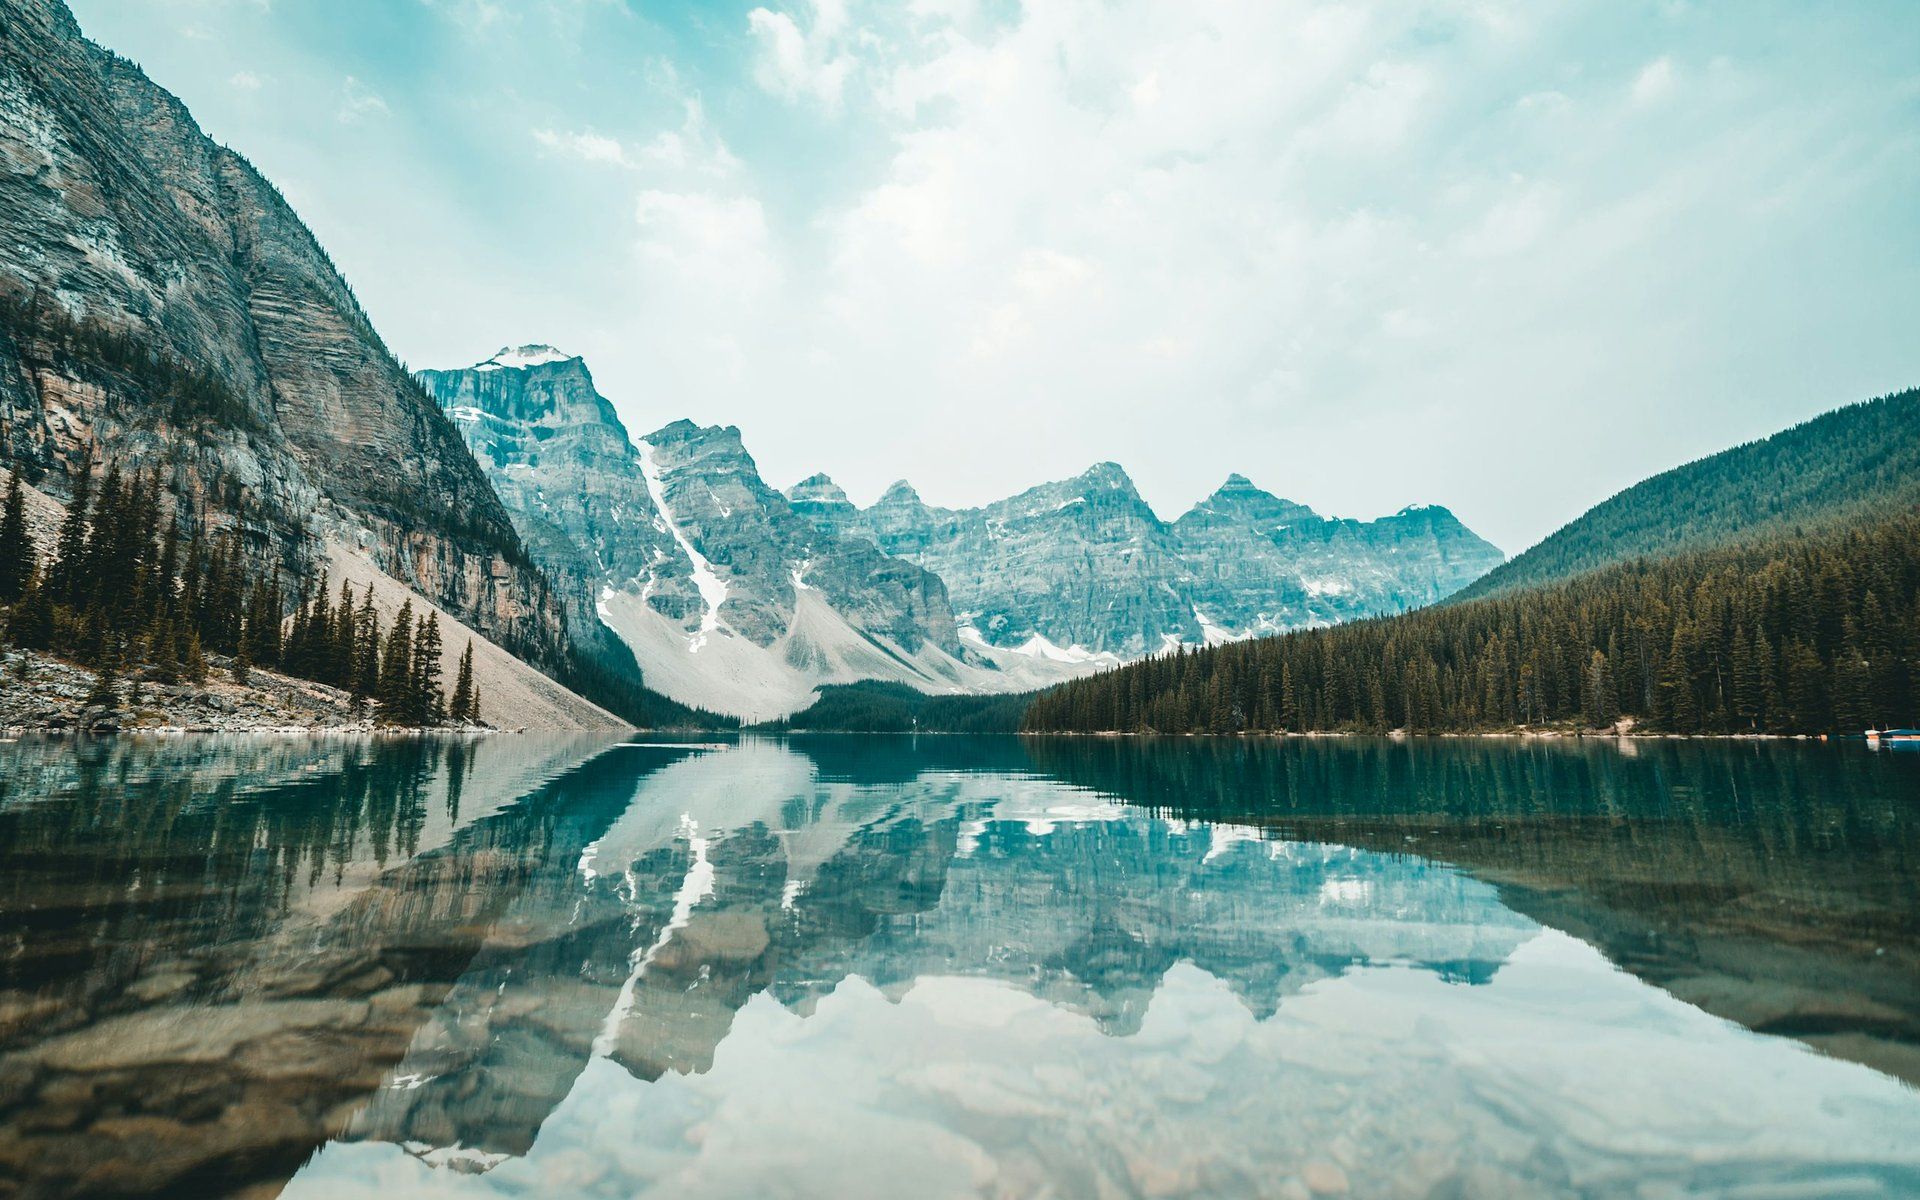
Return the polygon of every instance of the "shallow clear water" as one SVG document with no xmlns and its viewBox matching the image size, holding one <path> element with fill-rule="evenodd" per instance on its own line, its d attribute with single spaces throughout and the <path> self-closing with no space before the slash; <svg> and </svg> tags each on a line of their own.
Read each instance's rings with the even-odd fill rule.
<svg viewBox="0 0 1920 1200">
<path fill-rule="evenodd" d="M 839 737 L 690 745 L 501 737 L 476 741 L 223 739 L 0 744 L 0 1194 L 786 1196 L 1864 1196 L 1920 1193 L 1920 756 L 1813 745 L 1436 740 L 1145 741 Z"/>
</svg>

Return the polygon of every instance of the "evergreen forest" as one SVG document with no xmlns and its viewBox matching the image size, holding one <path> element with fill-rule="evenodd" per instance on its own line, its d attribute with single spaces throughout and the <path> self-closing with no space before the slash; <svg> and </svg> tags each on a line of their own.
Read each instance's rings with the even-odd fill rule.
<svg viewBox="0 0 1920 1200">
<path fill-rule="evenodd" d="M 1916 673 L 1920 673 L 1920 514 L 1911 510 L 1863 524 L 1607 566 L 1557 584 L 1339 626 L 1153 658 L 1052 689 L 1031 701 L 1021 726 L 1028 731 L 1226 733 L 1249 731 L 1476 731 L 1515 727 L 1608 729 L 1629 717 L 1636 729 L 1681 733 L 1827 733 L 1916 724 Z"/>
<path fill-rule="evenodd" d="M 1764 541 L 1848 525 L 1861 525 L 1920 507 L 1920 388 L 1838 408 L 1761 440 L 1746 443 L 1646 479 L 1603 502 L 1454 595 L 1454 602 L 1565 580 L 1585 571 L 1629 560 L 1718 547 L 1754 538 Z"/>
<path fill-rule="evenodd" d="M 385 724 L 415 726 L 481 722 L 483 701 L 473 675 L 471 644 L 462 652 L 454 694 L 448 698 L 439 682 L 443 646 L 437 615 L 415 612 L 410 599 L 384 628 L 369 588 L 357 595 L 346 582 L 333 594 L 323 574 L 317 586 L 289 597 L 278 574 L 254 564 L 243 545 L 240 520 L 208 535 L 209 521 L 180 522 L 155 473 L 126 474 L 114 463 L 97 485 L 82 471 L 53 546 L 44 557 L 27 530 L 19 474 L 10 474 L 0 513 L 0 635 L 8 645 L 50 653 L 94 668 L 99 678 L 88 704 L 112 708 L 126 701 L 127 680 L 133 673 L 161 684 L 207 679 L 210 655 L 225 656 L 238 683 L 259 667 L 349 691 L 355 707 Z"/>
</svg>

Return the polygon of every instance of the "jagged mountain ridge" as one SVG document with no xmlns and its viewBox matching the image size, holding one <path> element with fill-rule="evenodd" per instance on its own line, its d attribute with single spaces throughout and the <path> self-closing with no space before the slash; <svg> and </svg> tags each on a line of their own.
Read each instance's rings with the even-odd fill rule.
<svg viewBox="0 0 1920 1200">
<path fill-rule="evenodd" d="M 564 613 L 517 539 L 510 517 L 454 430 L 379 339 L 338 270 L 283 198 L 243 157 L 204 136 L 182 103 L 127 61 L 87 40 L 59 0 L 0 0 L 0 299 L 0 456 L 50 495 L 70 496 L 74 477 L 111 457 L 127 467 L 157 470 L 187 519 L 219 526 L 240 522 L 256 555 L 276 558 L 294 578 L 314 578 L 333 544 L 361 549 L 385 572 L 547 671 L 564 666 Z"/>
<path fill-rule="evenodd" d="M 978 509 L 934 509 L 902 481 L 864 511 L 823 473 L 779 493 L 764 482 L 737 429 L 675 421 L 636 441 L 578 358 L 542 344 L 506 348 L 467 369 L 422 371 L 418 378 L 461 429 L 544 565 L 560 579 L 577 627 L 591 614 L 629 646 L 651 685 L 676 699 L 763 720 L 805 708 L 819 685 L 878 678 L 934 692 L 1014 691 L 1043 685 L 1183 644 L 1205 644 L 1403 610 L 1437 600 L 1500 561 L 1500 553 L 1439 507 L 1415 507 L 1373 522 L 1329 519 L 1259 489 L 1239 474 L 1175 523 L 1160 520 L 1119 465 L 1109 463 Z"/>
<path fill-rule="evenodd" d="M 1415 506 L 1372 522 L 1322 517 L 1310 508 L 1261 490 L 1239 473 L 1173 523 L 1160 520 L 1119 465 L 1101 462 L 1073 479 L 1048 483 L 978 509 L 947 509 L 927 505 L 905 480 L 891 486 L 871 508 L 858 509 L 826 475 L 814 475 L 789 489 L 788 500 L 820 528 L 871 540 L 881 549 L 927 566 L 946 581 L 965 634 L 986 645 L 1071 658 L 1105 654 L 1129 659 L 1180 644 L 1208 644 L 1401 611 L 1439 600 L 1499 564 L 1504 556 L 1439 506 Z"/>
<path fill-rule="evenodd" d="M 460 428 L 539 559 L 561 582 L 578 629 L 588 617 L 629 649 L 650 686 L 681 702 L 764 720 L 806 707 L 821 684 L 883 678 L 938 692 L 1012 691 L 1035 687 L 1090 669 L 969 647 L 961 638 L 941 579 L 861 538 L 844 538 L 809 521 L 762 479 L 736 428 L 675 421 L 636 441 L 595 386 L 582 359 L 532 344 L 503 351 L 470 368 L 421 372 L 418 378 Z"/>
</svg>

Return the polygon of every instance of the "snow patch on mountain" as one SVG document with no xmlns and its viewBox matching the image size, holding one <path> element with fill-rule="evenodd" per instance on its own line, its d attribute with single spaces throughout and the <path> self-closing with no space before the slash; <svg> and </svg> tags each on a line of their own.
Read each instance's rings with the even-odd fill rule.
<svg viewBox="0 0 1920 1200">
<path fill-rule="evenodd" d="M 978 652 L 1016 655 L 1021 657 L 1077 666 L 1086 665 L 1102 669 L 1118 666 L 1124 661 L 1117 655 L 1107 652 L 1094 652 L 1076 643 L 1066 647 L 1059 646 L 1041 634 L 1035 634 L 1017 647 L 996 647 L 990 644 L 974 625 L 966 625 L 958 630 L 960 637 Z"/>
<path fill-rule="evenodd" d="M 981 694 L 1031 690 L 1094 672 L 1109 663 L 1110 655 L 1067 661 L 979 645 L 964 660 L 928 640 L 912 651 L 885 637 L 857 629 L 814 587 L 796 590 L 793 617 L 785 633 L 764 647 L 722 625 L 697 657 L 689 654 L 683 625 L 655 609 L 629 588 L 607 588 L 597 605 L 603 620 L 631 647 L 649 686 L 678 701 L 758 722 L 786 716 L 812 705 L 821 686 L 869 680 L 900 682 L 932 694 Z"/>
<path fill-rule="evenodd" d="M 668 504 L 651 444 L 645 440 L 635 444 L 639 454 L 639 466 L 660 522 L 691 563 L 693 581 L 705 607 L 698 631 L 686 640 L 688 653 L 697 654 L 720 625 L 720 608 L 727 598 L 728 586 L 678 525 Z"/>
<path fill-rule="evenodd" d="M 1205 646 L 1215 646 L 1241 640 L 1250 634 L 1239 633 L 1223 627 L 1209 619 L 1201 609 L 1196 607 L 1192 610 L 1194 619 L 1199 626 L 1202 634 L 1201 644 Z"/>
</svg>

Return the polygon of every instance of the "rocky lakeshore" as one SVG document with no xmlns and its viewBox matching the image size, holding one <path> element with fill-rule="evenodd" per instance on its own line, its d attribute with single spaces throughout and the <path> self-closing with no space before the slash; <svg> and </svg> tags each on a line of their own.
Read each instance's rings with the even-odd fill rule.
<svg viewBox="0 0 1920 1200">
<path fill-rule="evenodd" d="M 350 694 L 344 690 L 260 669 L 249 670 L 245 685 L 234 680 L 230 660 L 211 658 L 206 680 L 161 683 L 150 668 L 131 672 L 121 678 L 115 704 L 92 703 L 98 677 L 92 670 L 43 653 L 10 649 L 0 656 L 0 735 L 34 732 L 108 733 L 129 732 L 257 733 L 276 732 L 367 732 L 394 728 L 377 725 L 367 706 L 356 707 Z M 481 725 L 447 727 L 476 732 L 492 728 Z"/>
</svg>

